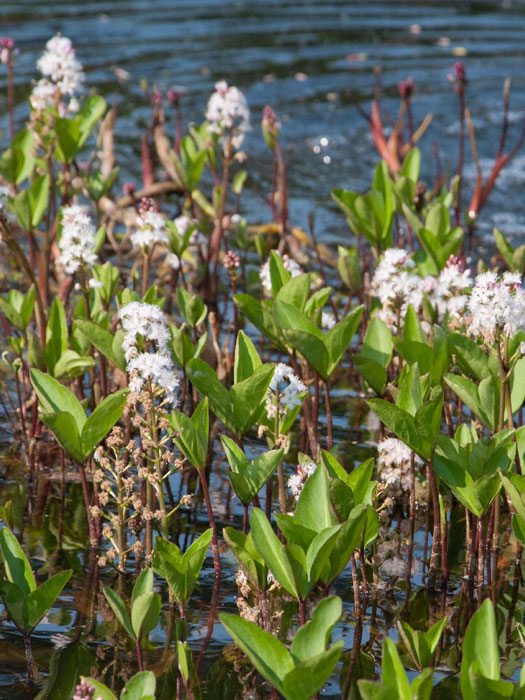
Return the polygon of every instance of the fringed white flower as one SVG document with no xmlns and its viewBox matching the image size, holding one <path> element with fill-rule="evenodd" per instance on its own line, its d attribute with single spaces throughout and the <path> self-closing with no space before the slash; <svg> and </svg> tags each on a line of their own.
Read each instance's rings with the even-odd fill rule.
<svg viewBox="0 0 525 700">
<path fill-rule="evenodd" d="M 297 501 L 304 487 L 306 480 L 315 472 L 317 465 L 311 460 L 305 460 L 297 466 L 295 473 L 290 476 L 287 483 L 290 491 L 295 500 Z"/>
<path fill-rule="evenodd" d="M 151 210 L 141 213 L 137 220 L 137 228 L 131 235 L 131 242 L 134 246 L 138 246 L 149 252 L 157 243 L 168 243 L 169 241 L 165 220 L 161 213 Z"/>
<path fill-rule="evenodd" d="M 177 375 L 171 358 L 167 355 L 145 352 L 134 357 L 127 363 L 127 369 L 130 375 L 130 380 L 129 387 L 132 392 L 137 392 L 141 391 L 148 380 L 156 387 L 162 390 L 165 396 L 165 400 L 174 407 L 177 405 L 177 389 L 179 385 L 179 379 Z"/>
<path fill-rule="evenodd" d="M 160 354 L 169 355 L 168 345 L 170 338 L 165 315 L 158 306 L 142 302 L 130 302 L 120 309 L 119 316 L 126 335 L 122 345 L 128 362 L 139 353 L 138 343 L 142 343 L 143 348 L 152 342 Z"/>
<path fill-rule="evenodd" d="M 62 207 L 61 214 L 61 233 L 58 243 L 61 261 L 67 274 L 71 275 L 81 269 L 86 270 L 91 269 L 98 259 L 95 250 L 95 228 L 85 207 L 77 205 Z"/>
<path fill-rule="evenodd" d="M 163 399 L 175 407 L 177 403 L 176 392 L 180 381 L 170 355 L 168 345 L 170 338 L 165 316 L 161 309 L 154 305 L 142 302 L 131 302 L 120 309 L 119 316 L 125 333 L 125 337 L 122 345 L 127 363 L 127 369 L 130 374 L 130 388 L 132 392 L 138 392 L 142 390 L 148 380 L 165 395 Z"/>
<path fill-rule="evenodd" d="M 477 276 L 467 305 L 469 316 L 467 326 L 469 333 L 474 336 L 481 336 L 485 342 L 492 343 L 500 333 L 509 338 L 513 337 L 519 330 L 525 329 L 525 292 L 522 286 L 522 278 L 520 274 L 507 272 L 500 278 L 493 272 L 485 272 Z"/>
<path fill-rule="evenodd" d="M 291 367 L 283 363 L 279 363 L 276 367 L 269 387 L 266 402 L 266 411 L 268 418 L 272 419 L 276 417 L 278 411 L 280 417 L 284 417 L 289 411 L 302 404 L 301 394 L 306 391 L 306 386 L 294 373 Z"/>
<path fill-rule="evenodd" d="M 418 312 L 423 301 L 425 282 L 419 275 L 412 273 L 415 264 L 405 249 L 387 249 L 377 267 L 371 285 L 372 293 L 379 298 L 382 308 L 378 315 L 393 332 L 399 332 L 398 325 L 398 318 L 401 323 L 410 304 Z"/>
<path fill-rule="evenodd" d="M 234 148 L 241 148 L 245 133 L 251 129 L 249 108 L 245 97 L 241 91 L 234 86 L 228 86 L 227 81 L 221 80 L 215 84 L 215 91 L 209 99 L 206 112 L 206 118 L 209 123 L 208 131 L 218 134 L 221 138 L 221 143 L 223 147 L 227 140 L 227 135 L 230 131 L 232 135 L 232 144 Z"/>
<path fill-rule="evenodd" d="M 81 65 L 76 56 L 75 51 L 69 39 L 58 34 L 47 42 L 45 51 L 36 64 L 43 77 L 35 84 L 30 97 L 30 102 L 33 109 L 40 112 L 49 106 L 58 106 L 61 116 L 68 112 L 76 111 L 79 105 L 75 97 L 82 89 L 85 78 Z M 61 99 L 68 95 L 71 99 L 67 108 L 61 103 Z"/>
</svg>

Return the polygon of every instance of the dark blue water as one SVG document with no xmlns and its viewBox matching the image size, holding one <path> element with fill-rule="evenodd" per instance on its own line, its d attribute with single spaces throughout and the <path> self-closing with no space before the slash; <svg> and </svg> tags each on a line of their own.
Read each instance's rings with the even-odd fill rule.
<svg viewBox="0 0 525 700">
<path fill-rule="evenodd" d="M 438 144 L 444 170 L 454 172 L 457 155 L 457 100 L 447 76 L 455 60 L 465 61 L 469 77 L 468 98 L 474 120 L 482 168 L 489 169 L 497 147 L 501 117 L 501 89 L 506 76 L 512 77 L 510 144 L 518 137 L 525 100 L 525 2 L 514 0 L 495 2 L 416 2 L 267 0 L 259 3 L 240 1 L 178 0 L 67 2 L 21 0 L 0 3 L 1 33 L 13 36 L 21 52 L 16 69 L 18 118 L 22 123 L 28 111 L 24 101 L 31 79 L 36 77 L 35 63 L 49 37 L 58 31 L 71 38 L 85 67 L 89 83 L 105 94 L 112 92 L 115 82 L 112 65 L 129 70 L 132 79 L 124 88 L 117 150 L 124 173 L 137 180 L 140 176 L 139 139 L 149 114 L 139 82 L 144 79 L 164 90 L 173 87 L 184 91 L 183 107 L 185 121 L 200 121 L 215 80 L 225 78 L 245 91 L 252 110 L 253 130 L 245 142 L 249 158 L 247 165 L 255 171 L 253 187 L 244 200 L 247 213 L 261 222 L 270 217 L 260 197 L 268 191 L 271 174 L 270 161 L 259 130 L 260 113 L 267 102 L 275 108 L 283 124 L 284 140 L 289 149 L 292 223 L 305 228 L 309 212 L 316 211 L 318 235 L 330 244 L 348 239 L 346 224 L 330 200 L 330 190 L 337 186 L 363 190 L 371 181 L 371 169 L 378 159 L 365 122 L 354 106 L 358 102 L 368 109 L 375 87 L 373 67 L 380 66 L 384 112 L 394 119 L 397 112 L 397 82 L 411 76 L 418 87 L 413 101 L 416 123 L 431 111 L 434 119 L 421 144 L 425 157 L 423 171 L 430 186 L 434 173 L 433 143 Z M 521 209 L 521 194 L 525 176 L 525 149 L 502 174 L 490 204 L 482 214 L 479 231 L 489 235 L 495 224 L 514 237 L 525 235 L 525 216 Z M 469 200 L 475 173 L 468 145 L 465 198 Z M 0 92 L 5 93 L 5 75 L 0 70 Z M 5 114 L 5 96 L 0 103 Z"/>
</svg>

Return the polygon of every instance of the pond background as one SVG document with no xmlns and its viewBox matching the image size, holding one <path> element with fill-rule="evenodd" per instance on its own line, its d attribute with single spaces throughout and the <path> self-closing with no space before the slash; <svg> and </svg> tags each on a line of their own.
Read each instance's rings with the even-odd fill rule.
<svg viewBox="0 0 525 700">
<path fill-rule="evenodd" d="M 315 210 L 318 237 L 329 244 L 349 240 L 346 223 L 330 199 L 331 188 L 364 189 L 370 185 L 372 169 L 378 159 L 364 119 L 357 113 L 356 101 L 368 109 L 375 90 L 374 66 L 381 66 L 385 108 L 394 120 L 397 110 L 397 82 L 411 76 L 417 85 L 413 104 L 416 124 L 430 111 L 434 121 L 420 143 L 424 154 L 423 173 L 430 185 L 435 171 L 433 144 L 438 143 L 444 169 L 454 173 L 457 152 L 458 102 L 447 77 L 456 59 L 465 61 L 469 80 L 468 101 L 473 116 L 482 166 L 489 168 L 497 148 L 501 118 L 501 94 L 504 78 L 512 78 L 510 146 L 518 136 L 525 103 L 525 2 L 516 0 L 415 2 L 280 0 L 130 0 L 96 1 L 1 0 L 0 5 L 0 33 L 14 37 L 21 53 L 15 65 L 19 124 L 28 116 L 26 99 L 31 79 L 36 77 L 35 64 L 47 40 L 58 31 L 71 38 L 87 74 L 87 82 L 103 94 L 114 91 L 113 65 L 128 70 L 132 79 L 124 86 L 117 137 L 121 180 L 140 180 L 139 138 L 150 115 L 139 83 L 142 78 L 164 90 L 175 88 L 184 93 L 182 104 L 184 121 L 200 121 L 215 81 L 223 78 L 241 88 L 251 106 L 253 130 L 244 143 L 257 190 L 245 197 L 244 207 L 253 220 L 266 221 L 270 215 L 260 196 L 268 191 L 271 174 L 270 159 L 259 128 L 262 107 L 271 103 L 282 121 L 284 141 L 290 151 L 291 222 L 305 229 L 310 211 Z M 497 188 L 481 218 L 479 232 L 490 237 L 494 224 L 512 237 L 524 238 L 525 214 L 521 207 L 525 170 L 525 148 L 499 178 Z M 0 113 L 6 113 L 5 72 L 0 70 Z M 466 175 L 472 181 L 475 174 L 467 144 Z M 7 144 L 5 115 L 0 121 L 4 131 L 2 147 Z"/>
<path fill-rule="evenodd" d="M 360 190 L 368 187 L 378 157 L 356 103 L 368 110 L 375 89 L 374 66 L 380 66 L 385 108 L 394 119 L 397 112 L 397 82 L 411 76 L 417 85 L 413 105 L 416 124 L 430 111 L 435 118 L 420 144 L 424 154 L 423 174 L 430 185 L 434 174 L 433 143 L 438 143 L 444 169 L 454 172 L 457 150 L 458 102 L 447 76 L 456 60 L 464 60 L 469 78 L 468 97 L 475 124 L 481 164 L 489 168 L 497 148 L 501 118 L 501 91 L 505 77 L 512 77 L 510 145 L 518 137 L 525 104 L 525 2 L 329 2 L 266 0 L 259 2 L 161 0 L 97 2 L 0 1 L 0 34 L 12 36 L 20 50 L 15 69 L 18 125 L 22 125 L 27 116 L 30 81 L 37 76 L 35 64 L 49 38 L 59 32 L 71 38 L 86 72 L 86 83 L 110 98 L 116 83 L 111 67 L 127 69 L 132 79 L 122 87 L 116 138 L 121 181 L 140 180 L 140 138 L 151 115 L 139 82 L 144 79 L 164 91 L 174 88 L 182 92 L 183 121 L 201 121 L 213 84 L 222 77 L 245 92 L 252 111 L 253 130 L 244 141 L 252 180 L 244 198 L 244 212 L 251 223 L 268 221 L 270 214 L 262 199 L 271 186 L 271 161 L 259 129 L 262 108 L 271 103 L 283 123 L 283 140 L 288 151 L 292 224 L 306 229 L 309 212 L 315 211 L 318 238 L 329 245 L 351 242 L 345 220 L 329 197 L 334 186 Z M 525 212 L 522 205 L 525 170 L 525 147 L 504 171 L 480 221 L 479 232 L 487 240 L 477 250 L 481 256 L 490 249 L 491 228 L 496 224 L 515 241 L 525 239 Z M 33 638 L 38 665 L 46 669 L 52 651 L 74 630 L 87 555 L 70 552 L 67 563 L 75 568 L 75 579 Z M 23 647 L 15 629 L 4 621 L 0 638 L 0 698 L 26 698 Z M 336 442 L 341 443 L 345 464 L 373 454 L 362 432 L 358 396 L 342 390 L 340 408 L 336 413 Z M 206 657 L 212 666 L 207 681 L 205 698 L 227 698 L 231 672 L 224 672 L 223 646 L 231 641 L 217 622 Z M 189 623 L 192 648 L 198 649 L 205 633 L 212 582 L 210 557 L 204 570 L 201 590 L 194 595 Z M 223 465 L 214 470 L 212 489 L 219 522 L 240 524 L 240 508 L 228 511 L 226 470 Z M 26 537 L 36 569 L 47 567 L 45 542 L 52 521 L 46 518 L 41 528 L 29 528 Z M 379 611 L 375 629 L 366 627 L 363 644 L 386 633 L 404 596 L 400 591 Z M 220 607 L 235 612 L 235 567 L 232 557 L 224 553 L 224 577 Z M 1 499 L 24 500 L 24 474 L 12 470 L 4 482 Z M 5 73 L 0 69 L 1 149 L 7 147 Z M 352 589 L 348 573 L 338 581 L 335 592 L 343 597 L 346 611 L 352 608 Z M 207 525 L 203 507 L 183 526 L 186 531 L 202 531 Z M 335 638 L 344 638 L 347 651 L 352 646 L 353 624 L 348 619 L 338 626 Z M 470 194 L 474 171 L 467 146 L 466 193 Z M 339 697 L 336 681 L 329 684 L 323 697 Z M 104 639 L 104 622 L 101 618 L 93 636 Z M 421 555 L 423 534 L 421 530 L 416 541 L 416 557 Z M 151 641 L 161 645 L 164 635 L 159 627 Z M 421 605 L 426 609 L 425 589 L 420 588 Z"/>
</svg>

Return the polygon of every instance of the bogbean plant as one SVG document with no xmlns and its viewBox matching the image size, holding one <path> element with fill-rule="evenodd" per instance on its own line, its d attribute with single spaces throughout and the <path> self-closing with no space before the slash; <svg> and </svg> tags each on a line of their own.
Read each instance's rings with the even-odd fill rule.
<svg viewBox="0 0 525 700">
<path fill-rule="evenodd" d="M 42 700 L 198 698 L 214 694 L 202 663 L 215 628 L 218 602 L 235 561 L 238 615 L 223 611 L 218 618 L 236 646 L 223 651 L 239 677 L 222 697 L 265 696 L 304 700 L 329 692 L 330 697 L 399 699 L 525 697 L 525 672 L 519 673 L 523 602 L 521 556 L 525 533 L 525 428 L 522 424 L 525 389 L 525 292 L 522 285 L 523 255 L 497 230 L 494 241 L 499 254 L 491 268 L 478 259 L 476 271 L 465 266 L 477 219 L 497 177 L 516 149 L 504 156 L 508 101 L 506 91 L 503 136 L 491 178 L 477 183 L 464 220 L 463 143 L 455 176 L 426 187 L 421 180 L 421 153 L 415 146 L 431 119 L 412 131 L 410 80 L 400 85 L 401 113 L 389 138 L 384 134 L 378 98 L 367 120 L 381 159 L 367 193 L 334 188 L 333 197 L 349 223 L 349 244 L 331 253 L 289 222 L 285 160 L 278 117 L 266 107 L 261 127 L 273 161 L 274 182 L 268 199 L 274 222 L 250 227 L 241 214 L 242 191 L 249 180 L 241 147 L 251 124 L 247 102 L 239 90 L 220 80 L 208 103 L 205 123 L 182 130 L 181 95 L 144 86 L 153 114 L 141 142 L 142 184 L 126 183 L 120 197 L 113 137 L 120 103 L 81 91 L 85 77 L 69 40 L 58 35 L 48 42 L 30 98 L 30 116 L 1 157 L 0 226 L 8 290 L 0 300 L 4 336 L 2 410 L 11 431 L 12 454 L 24 470 L 17 495 L 7 480 L 1 506 L 2 597 L 6 616 L 23 637 L 31 686 Z M 53 653 L 48 677 L 40 680 L 31 645 L 32 631 L 53 607 L 65 607 L 59 596 L 73 574 L 68 594 L 80 598 L 74 634 Z M 210 543 L 215 568 L 207 628 L 200 647 L 195 635 L 195 608 Z M 452 78 L 460 100 L 463 140 L 468 98 L 465 67 L 456 63 Z M 13 125 L 12 79 L 16 54 L 11 40 L 0 40 L 9 76 L 9 110 Z M 222 455 L 229 468 L 225 509 L 221 509 L 216 484 Z M 41 546 L 48 562 L 34 574 L 31 561 L 39 553 L 33 536 L 47 522 Z M 381 642 L 378 607 L 398 631 Z M 202 497 L 210 527 L 200 534 L 194 515 Z M 231 497 L 242 505 L 242 523 L 229 515 Z M 347 440 L 342 430 L 349 405 L 355 423 Z M 352 616 L 354 626 L 351 646 L 341 631 Z M 70 553 L 86 550 L 86 568 Z M 169 133 L 169 119 L 175 115 L 176 138 Z"/>
</svg>

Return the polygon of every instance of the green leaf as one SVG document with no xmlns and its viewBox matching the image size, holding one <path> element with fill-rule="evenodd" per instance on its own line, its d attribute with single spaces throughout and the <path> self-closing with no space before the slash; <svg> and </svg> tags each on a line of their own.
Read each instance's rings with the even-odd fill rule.
<svg viewBox="0 0 525 700">
<path fill-rule="evenodd" d="M 311 620 L 297 630 L 292 643 L 291 652 L 294 661 L 301 662 L 318 655 L 324 652 L 329 642 L 332 631 L 342 615 L 342 603 L 340 598 L 336 596 L 331 596 L 320 601 L 313 612 Z"/>
<path fill-rule="evenodd" d="M 306 273 L 290 278 L 288 281 L 284 283 L 275 297 L 275 299 L 284 302 L 293 306 L 300 311 L 304 311 L 310 288 L 311 279 L 310 274 Z"/>
<path fill-rule="evenodd" d="M 372 399 L 366 402 L 378 417 L 394 434 L 418 454 L 421 454 L 424 449 L 421 443 L 416 426 L 414 417 L 405 411 L 383 399 Z"/>
<path fill-rule="evenodd" d="M 392 689 L 371 681 L 360 679 L 357 681 L 361 700 L 393 700 Z M 396 700 L 398 700 L 398 697 L 394 696 Z"/>
<path fill-rule="evenodd" d="M 294 574 L 292 567 L 288 559 L 285 549 L 275 534 L 265 514 L 258 508 L 253 508 L 250 517 L 251 532 L 255 546 L 262 556 L 275 578 L 286 591 L 296 598 L 300 597 L 296 586 Z"/>
<path fill-rule="evenodd" d="M 206 396 L 196 408 L 191 419 L 184 414 L 177 411 L 172 412 L 170 419 L 170 423 L 173 430 L 176 431 L 175 441 L 177 445 L 192 465 L 199 469 L 203 469 L 205 465 L 208 450 L 209 432 L 209 422 L 208 399 Z"/>
<path fill-rule="evenodd" d="M 53 605 L 72 575 L 72 570 L 65 570 L 55 575 L 46 581 L 30 593 L 25 600 L 27 626 L 27 630 L 30 631 L 36 627 L 40 621 Z"/>
<path fill-rule="evenodd" d="M 67 163 L 71 163 L 74 159 L 80 146 L 80 124 L 77 118 L 68 119 L 68 118 L 55 117 L 55 130 L 57 137 L 57 157 L 61 160 Z"/>
<path fill-rule="evenodd" d="M 342 525 L 336 539 L 335 544 L 330 554 L 329 565 L 329 576 L 324 578 L 326 584 L 334 581 L 347 565 L 354 551 L 359 548 L 363 541 L 367 544 L 365 536 L 365 529 L 367 525 L 367 520 L 370 514 L 377 517 L 372 506 L 361 504 L 351 510 L 349 517 Z"/>
<path fill-rule="evenodd" d="M 8 580 L 0 580 L 0 594 L 6 609 L 13 623 L 17 626 L 20 631 L 25 632 L 27 627 L 27 622 L 25 604 L 26 599 L 18 586 Z"/>
<path fill-rule="evenodd" d="M 97 121 L 103 116 L 106 110 L 106 103 L 103 97 L 99 95 L 93 95 L 86 98 L 83 102 L 76 116 L 79 126 L 79 141 L 78 146 L 80 147 L 85 143 Z"/>
<path fill-rule="evenodd" d="M 262 364 L 256 349 L 253 343 L 244 331 L 240 330 L 237 339 L 234 358 L 234 384 L 249 378 Z"/>
<path fill-rule="evenodd" d="M 499 251 L 506 263 L 510 270 L 515 271 L 514 250 L 511 244 L 507 240 L 502 232 L 496 228 L 493 229 L 495 243 Z M 523 270 L 516 270 L 522 273 L 523 275 Z"/>
<path fill-rule="evenodd" d="M 75 320 L 75 325 L 91 344 L 105 357 L 116 366 L 124 372 L 126 368 L 126 364 L 123 352 L 115 353 L 115 340 L 118 336 L 105 329 L 91 321 L 83 319 Z"/>
<path fill-rule="evenodd" d="M 138 673 L 129 680 L 121 694 L 120 700 L 148 700 L 155 697 L 156 685 L 156 679 L 154 674 L 150 671 L 143 671 Z"/>
<path fill-rule="evenodd" d="M 63 353 L 67 350 L 67 342 L 68 336 L 66 316 L 64 306 L 58 297 L 55 297 L 51 306 L 48 322 L 46 329 L 46 342 L 44 350 L 44 355 L 47 367 L 52 374 L 54 374 L 55 367 Z"/>
<path fill-rule="evenodd" d="M 82 446 L 81 440 L 75 420 L 70 413 L 60 412 L 55 413 L 41 414 L 40 418 L 46 427 L 50 429 L 56 438 L 72 458 L 78 462 L 83 462 L 86 456 Z"/>
<path fill-rule="evenodd" d="M 70 700 L 74 694 L 76 686 L 80 681 L 81 676 L 90 672 L 95 665 L 95 657 L 87 647 L 78 642 L 74 642 L 64 647 L 59 648 L 53 652 L 50 663 L 49 672 L 45 686 L 41 692 L 36 696 L 35 700 Z"/>
<path fill-rule="evenodd" d="M 31 567 L 17 539 L 9 528 L 3 527 L 0 531 L 0 550 L 5 569 L 5 573 L 8 581 L 16 585 L 24 598 L 36 589 L 36 584 Z"/>
<path fill-rule="evenodd" d="M 267 586 L 267 567 L 262 556 L 255 547 L 251 533 L 247 534 L 238 531 L 230 527 L 226 527 L 223 531 L 223 535 L 224 539 L 232 551 L 240 567 L 252 584 L 257 590 L 264 591 Z"/>
<path fill-rule="evenodd" d="M 306 555 L 306 571 L 308 578 L 309 586 L 311 589 L 321 577 L 327 563 L 334 548 L 341 529 L 341 525 L 335 525 L 335 526 L 327 528 L 318 533 L 312 541 Z"/>
<path fill-rule="evenodd" d="M 513 414 L 517 412 L 521 407 L 525 398 L 525 357 L 521 357 L 516 363 L 513 368 L 510 379 L 511 397 L 511 409 Z"/>
<path fill-rule="evenodd" d="M 31 213 L 31 226 L 34 228 L 38 226 L 43 217 L 47 207 L 49 194 L 50 179 L 49 174 L 46 174 L 36 178 L 29 188 L 28 193 L 29 204 Z"/>
<path fill-rule="evenodd" d="M 461 666 L 460 682 L 462 695 L 464 700 L 479 700 L 471 683 L 469 671 L 472 664 L 476 662 L 486 679 L 496 681 L 500 680 L 498 637 L 494 610 L 491 600 L 487 598 L 472 617 L 466 631 L 462 646 L 463 656 Z"/>
<path fill-rule="evenodd" d="M 361 357 L 374 361 L 379 364 L 382 368 L 387 368 L 391 360 L 393 349 L 393 345 L 392 336 L 389 329 L 381 319 L 374 317 L 369 321 L 362 345 Z"/>
<path fill-rule="evenodd" d="M 246 457 L 241 449 L 229 438 L 225 436 L 220 436 L 230 466 L 229 477 L 236 493 L 243 503 L 247 505 L 261 489 L 277 467 L 282 458 L 283 450 L 276 450 L 260 454 L 251 463 Z"/>
<path fill-rule="evenodd" d="M 154 570 L 165 578 L 179 604 L 184 605 L 191 595 L 199 576 L 212 537 L 212 529 L 208 529 L 198 538 L 192 544 L 183 556 L 177 545 L 159 538 L 156 540 L 153 561 Z"/>
<path fill-rule="evenodd" d="M 136 638 L 140 639 L 148 636 L 158 623 L 161 607 L 161 599 L 159 593 L 144 593 L 137 596 L 132 604 L 131 613 L 131 624 Z"/>
<path fill-rule="evenodd" d="M 233 404 L 228 391 L 219 380 L 215 372 L 206 362 L 195 358 L 188 362 L 186 369 L 189 379 L 203 396 L 207 396 L 212 410 L 223 423 L 234 432 L 236 427 L 234 416 L 234 411 Z"/>
<path fill-rule="evenodd" d="M 461 333 L 452 333 L 448 335 L 447 340 L 457 358 L 458 363 L 463 370 L 479 381 L 489 376 L 493 373 L 490 365 L 490 360 L 479 345 L 471 338 Z M 492 368 L 497 372 L 497 367 Z"/>
<path fill-rule="evenodd" d="M 36 288 L 34 284 L 32 284 L 25 296 L 21 305 L 20 312 L 20 317 L 21 315 L 23 329 L 27 328 L 27 324 L 28 325 L 33 313 L 34 303 L 36 295 Z"/>
<path fill-rule="evenodd" d="M 359 255 L 356 247 L 345 248 L 341 246 L 338 246 L 338 258 L 337 265 L 339 273 L 343 282 L 351 291 L 356 292 L 360 290 L 361 286 L 361 272 L 359 262 Z"/>
<path fill-rule="evenodd" d="M 207 308 L 199 295 L 192 295 L 182 287 L 178 287 L 177 292 L 177 301 L 182 315 L 186 321 L 190 326 L 195 327 L 204 321 L 207 313 Z"/>
<path fill-rule="evenodd" d="M 341 639 L 329 649 L 314 657 L 307 659 L 300 663 L 284 677 L 284 696 L 289 700 L 308 700 L 318 692 L 324 685 L 332 673 L 341 655 L 343 648 L 343 642 Z"/>
<path fill-rule="evenodd" d="M 314 473 L 307 479 L 302 490 L 297 503 L 294 518 L 296 522 L 318 533 L 327 528 L 337 524 L 337 520 L 331 510 L 330 503 L 330 496 L 328 478 L 325 470 L 322 466 L 318 466 Z"/>
<path fill-rule="evenodd" d="M 273 250 L 270 252 L 269 267 L 270 275 L 273 297 L 276 298 L 282 286 L 291 279 L 291 276 L 284 267 L 283 260 L 277 251 Z"/>
<path fill-rule="evenodd" d="M 81 356 L 73 350 L 67 349 L 62 354 L 54 366 L 53 375 L 58 379 L 72 379 L 76 377 L 81 376 L 94 367 L 95 367 L 95 363 L 94 359 L 88 356 Z"/>
<path fill-rule="evenodd" d="M 28 192 L 27 190 L 23 190 L 17 194 L 13 201 L 13 208 L 15 213 L 22 228 L 28 232 L 31 228 L 31 211 Z"/>
<path fill-rule="evenodd" d="M 417 409 L 415 417 L 415 426 L 418 433 L 422 449 L 421 456 L 428 459 L 431 455 L 438 438 L 440 429 L 443 403 L 443 392 L 441 387 L 436 387 L 433 391 L 430 399 Z"/>
<path fill-rule="evenodd" d="M 37 369 L 30 370 L 31 382 L 36 393 L 41 407 L 45 414 L 62 412 L 71 414 L 75 421 L 79 433 L 81 432 L 87 419 L 79 400 L 72 392 L 51 376 Z"/>
<path fill-rule="evenodd" d="M 409 681 L 394 643 L 391 639 L 386 638 L 383 643 L 383 657 L 382 662 L 383 680 L 383 684 L 387 686 L 392 690 L 396 691 L 400 700 L 411 700 L 412 696 Z"/>
<path fill-rule="evenodd" d="M 273 307 L 273 313 L 276 322 L 283 331 L 284 337 L 312 366 L 325 380 L 329 375 L 330 357 L 323 334 L 314 324 L 309 321 L 303 313 L 290 304 L 283 301 L 275 301 Z M 336 344 L 334 340 L 334 349 Z"/>
<path fill-rule="evenodd" d="M 235 615 L 223 613 L 219 615 L 221 623 L 239 647 L 248 657 L 257 670 L 268 680 L 273 684 L 280 693 L 284 694 L 283 682 L 285 677 L 293 668 L 293 662 L 289 652 L 283 644 L 269 633 L 261 629 L 254 624 Z"/>
<path fill-rule="evenodd" d="M 419 178 L 421 159 L 420 149 L 414 147 L 409 152 L 403 162 L 400 172 L 403 175 L 407 177 L 414 183 L 418 182 Z"/>
<path fill-rule="evenodd" d="M 82 429 L 81 438 L 82 450 L 87 457 L 110 431 L 120 418 L 122 414 L 129 393 L 129 389 L 125 388 L 119 390 L 108 396 L 97 406 L 93 412 L 87 419 Z"/>
<path fill-rule="evenodd" d="M 104 587 L 103 592 L 109 604 L 117 619 L 127 633 L 133 640 L 137 639 L 129 617 L 129 615 L 124 603 L 118 594 L 108 587 Z"/>
<path fill-rule="evenodd" d="M 476 698 L 484 699 L 497 700 L 497 698 L 510 698 L 515 697 L 514 693 L 515 689 L 513 683 L 509 681 L 495 680 L 487 679 L 481 674 L 476 672 L 476 668 L 480 666 L 475 661 L 469 668 L 468 672 L 470 684 Z"/>
<path fill-rule="evenodd" d="M 274 365 L 262 365 L 254 371 L 252 376 L 244 380 L 233 385 L 230 392 L 231 401 L 233 408 L 234 426 L 236 434 L 244 434 L 254 425 L 261 410 L 262 405 L 266 397 L 275 367 Z"/>
<path fill-rule="evenodd" d="M 327 373 L 323 378 L 327 379 L 335 370 L 349 346 L 355 334 L 364 309 L 364 306 L 358 306 L 344 319 L 338 323 L 326 333 L 325 339 L 325 343 L 329 356 L 329 361 Z"/>
<path fill-rule="evenodd" d="M 482 421 L 486 426 L 495 431 L 497 424 L 497 420 L 499 396 L 496 396 L 496 388 L 494 384 L 496 380 L 491 376 L 487 377 L 480 382 L 479 387 L 473 382 L 465 377 L 451 374 L 447 374 L 444 378 L 448 385 L 456 394 Z"/>
<path fill-rule="evenodd" d="M 506 491 L 509 496 L 518 516 L 525 521 L 525 501 L 523 495 L 524 492 L 520 492 L 511 479 L 507 476 L 500 472 L 499 475 Z M 512 475 L 512 478 L 516 478 L 525 484 L 525 479 L 524 479 L 518 475 Z"/>
<path fill-rule="evenodd" d="M 371 359 L 368 359 L 361 356 L 354 356 L 354 361 L 357 368 L 365 381 L 377 394 L 382 395 L 385 389 L 387 381 L 387 372 L 379 363 Z"/>
<path fill-rule="evenodd" d="M 284 351 L 284 346 L 277 327 L 269 307 L 255 298 L 248 294 L 236 294 L 234 298 L 235 303 L 243 315 L 266 337 L 275 345 L 278 350 Z"/>
<path fill-rule="evenodd" d="M 132 606 L 137 598 L 141 595 L 151 593 L 153 592 L 153 584 L 154 582 L 153 571 L 149 568 L 143 570 L 137 579 L 132 590 L 131 605 Z"/>
</svg>

